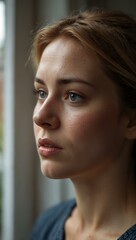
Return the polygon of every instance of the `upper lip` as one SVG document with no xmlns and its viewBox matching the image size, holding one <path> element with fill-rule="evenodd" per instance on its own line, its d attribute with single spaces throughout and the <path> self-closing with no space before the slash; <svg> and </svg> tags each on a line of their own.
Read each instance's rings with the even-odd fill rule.
<svg viewBox="0 0 136 240">
<path fill-rule="evenodd" d="M 47 138 L 39 138 L 38 141 L 38 147 L 42 146 L 47 147 L 52 147 L 61 149 L 63 149 L 51 140 Z"/>
</svg>

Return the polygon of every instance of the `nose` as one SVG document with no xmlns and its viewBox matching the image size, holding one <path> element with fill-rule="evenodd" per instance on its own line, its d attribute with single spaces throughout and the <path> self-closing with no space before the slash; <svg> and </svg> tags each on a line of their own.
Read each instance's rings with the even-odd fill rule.
<svg viewBox="0 0 136 240">
<path fill-rule="evenodd" d="M 33 122 L 40 127 L 44 128 L 53 129 L 57 129 L 60 125 L 60 120 L 58 116 L 58 110 L 56 105 L 52 103 L 49 103 L 45 101 L 42 105 L 38 106 L 40 105 L 37 104 L 34 110 L 33 117 Z"/>
</svg>

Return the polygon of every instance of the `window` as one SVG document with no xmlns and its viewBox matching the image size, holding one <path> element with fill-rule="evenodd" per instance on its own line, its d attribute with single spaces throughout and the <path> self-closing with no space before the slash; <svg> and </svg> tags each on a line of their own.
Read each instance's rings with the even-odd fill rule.
<svg viewBox="0 0 136 240">
<path fill-rule="evenodd" d="M 2 108 L 3 104 L 3 86 L 4 68 L 4 51 L 5 33 L 5 3 L 2 1 L 0 1 L 0 35 L 0 234 L 1 236 L 2 223 L 1 218 L 2 220 L 2 159 L 3 141 L 3 112 Z"/>
</svg>

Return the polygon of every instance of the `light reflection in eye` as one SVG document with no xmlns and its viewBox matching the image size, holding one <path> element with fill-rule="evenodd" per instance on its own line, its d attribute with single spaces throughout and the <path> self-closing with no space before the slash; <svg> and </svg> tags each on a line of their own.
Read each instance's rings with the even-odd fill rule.
<svg viewBox="0 0 136 240">
<path fill-rule="evenodd" d="M 81 96 L 78 94 L 74 92 L 70 92 L 68 93 L 68 97 L 71 103 L 72 102 L 80 102 L 82 100 L 82 96 Z"/>
</svg>

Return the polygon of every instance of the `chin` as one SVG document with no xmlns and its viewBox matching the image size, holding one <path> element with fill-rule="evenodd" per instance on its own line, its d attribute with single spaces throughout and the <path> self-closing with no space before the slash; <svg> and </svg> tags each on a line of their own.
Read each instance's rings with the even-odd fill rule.
<svg viewBox="0 0 136 240">
<path fill-rule="evenodd" d="M 68 178 L 67 174 L 65 173 L 64 172 L 64 171 L 61 167 L 61 169 L 57 166 L 50 166 L 53 164 L 41 164 L 41 171 L 43 175 L 44 176 L 51 179 L 64 179 Z"/>
</svg>

